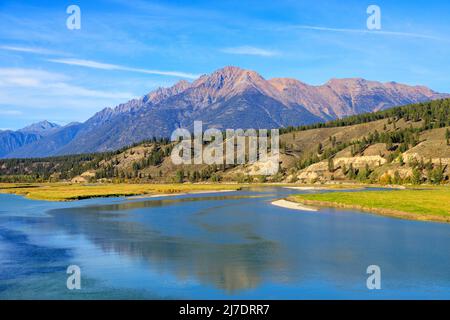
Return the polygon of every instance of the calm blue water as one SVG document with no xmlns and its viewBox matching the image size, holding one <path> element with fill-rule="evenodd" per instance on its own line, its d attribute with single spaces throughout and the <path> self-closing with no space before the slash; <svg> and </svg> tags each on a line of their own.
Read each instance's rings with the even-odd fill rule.
<svg viewBox="0 0 450 320">
<path fill-rule="evenodd" d="M 246 299 L 450 299 L 450 225 L 400 220 L 357 212 L 327 209 L 316 212 L 304 212 L 271 206 L 271 200 L 300 192 L 276 187 L 235 192 L 142 199 L 110 198 L 86 200 L 68 203 L 55 203 L 29 200 L 13 195 L 0 195 L 0 299 L 73 299 L 225 299 L 229 298 Z M 381 268 L 382 290 L 368 290 L 366 286 L 366 267 L 377 264 Z M 74 264 L 81 267 L 81 290 L 70 291 L 66 287 L 67 267 Z"/>
</svg>

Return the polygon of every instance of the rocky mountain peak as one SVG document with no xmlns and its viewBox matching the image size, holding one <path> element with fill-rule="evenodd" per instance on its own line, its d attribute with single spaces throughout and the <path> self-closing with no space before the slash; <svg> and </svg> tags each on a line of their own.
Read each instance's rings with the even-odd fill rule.
<svg viewBox="0 0 450 320">
<path fill-rule="evenodd" d="M 183 80 L 168 88 L 159 88 L 140 98 L 131 100 L 116 107 L 103 109 L 84 123 L 44 132 L 51 132 L 51 134 L 37 134 L 43 139 L 24 145 L 14 145 L 14 150 L 8 147 L 4 148 L 3 155 L 20 156 L 42 156 L 112 150 L 140 141 L 154 137 L 168 137 L 175 128 L 182 127 L 189 128 L 197 120 L 202 120 L 206 126 L 220 128 L 275 128 L 315 123 L 362 113 L 375 111 L 397 106 L 449 97 L 447 94 L 440 94 L 422 86 L 410 86 L 393 82 L 385 83 L 365 80 L 360 78 L 332 79 L 323 85 L 309 85 L 295 79 L 281 78 L 266 80 L 256 72 L 233 66 L 228 66 L 201 77 L 192 83 Z M 52 127 L 47 123 L 41 123 L 42 128 Z M 0 143 L 0 157 L 2 156 Z"/>
<path fill-rule="evenodd" d="M 209 75 L 204 75 L 194 82 L 193 86 L 198 87 L 210 88 L 212 89 L 219 90 L 223 89 L 227 90 L 231 90 L 243 84 L 249 84 L 264 81 L 264 79 L 257 73 L 253 71 L 242 69 L 238 67 L 232 66 L 228 66 L 223 68 L 216 71 Z"/>
<path fill-rule="evenodd" d="M 292 88 L 307 87 L 308 85 L 296 79 L 290 78 L 274 78 L 269 80 L 269 83 L 273 86 L 279 91 L 284 91 L 290 88 Z"/>
<path fill-rule="evenodd" d="M 212 73 L 212 74 L 203 76 L 193 83 L 192 87 L 195 91 L 195 96 L 203 96 L 205 101 L 213 102 L 225 98 L 230 98 L 241 94 L 245 92 L 259 92 L 267 96 L 281 99 L 278 90 L 272 86 L 269 81 L 265 80 L 261 75 L 254 71 L 248 70 L 233 66 L 227 66 Z"/>
<path fill-rule="evenodd" d="M 58 128 L 60 127 L 58 124 L 49 122 L 50 121 L 45 120 L 43 121 L 37 122 L 25 127 L 18 131 L 25 132 L 27 132 L 42 133 L 42 132 Z"/>
<path fill-rule="evenodd" d="M 181 80 L 174 85 L 170 87 L 166 88 L 160 87 L 154 91 L 153 91 L 148 94 L 143 98 L 143 102 L 146 103 L 156 104 L 170 97 L 178 94 L 184 91 L 190 87 L 191 85 L 192 84 L 185 80 Z"/>
</svg>

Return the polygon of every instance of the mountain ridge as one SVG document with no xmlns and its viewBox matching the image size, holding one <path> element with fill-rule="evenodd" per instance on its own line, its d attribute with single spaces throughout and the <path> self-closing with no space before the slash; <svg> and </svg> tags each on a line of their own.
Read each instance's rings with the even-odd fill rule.
<svg viewBox="0 0 450 320">
<path fill-rule="evenodd" d="M 0 157 L 3 157 L 10 153 L 27 145 L 34 143 L 59 129 L 61 127 L 57 124 L 45 120 L 43 121 L 37 122 L 15 131 L 13 130 L 0 130 Z"/>
<path fill-rule="evenodd" d="M 408 105 L 307 126 L 285 128 L 280 130 L 279 169 L 275 175 L 262 176 L 259 169 L 264 165 L 264 161 L 235 165 L 218 164 L 214 165 L 202 164 L 192 164 L 175 165 L 170 157 L 176 142 L 152 140 L 134 144 L 113 152 L 61 156 L 49 158 L 0 160 L 0 182 L 44 182 L 57 181 L 87 183 L 106 182 L 158 183 L 205 182 L 240 182 L 333 183 L 360 182 L 382 184 L 433 184 L 448 183 L 450 174 L 450 98 L 423 103 Z"/>
<path fill-rule="evenodd" d="M 213 127 L 221 129 L 235 128 L 275 128 L 308 124 L 326 121 L 367 112 L 373 112 L 396 106 L 450 97 L 450 95 L 438 93 L 424 86 L 410 86 L 392 82 L 383 83 L 359 78 L 331 79 L 323 85 L 313 86 L 291 78 L 275 78 L 267 80 L 255 71 L 228 66 L 190 82 L 183 80 L 168 88 L 159 88 L 139 98 L 120 104 L 114 108 L 106 108 L 98 112 L 85 122 L 76 127 L 64 127 L 26 146 L 17 148 L 3 156 L 16 157 L 47 156 L 113 150 L 140 141 L 154 137 L 169 137 L 172 131 L 180 127 L 191 129 L 195 120 L 203 120 L 204 128 Z"/>
</svg>

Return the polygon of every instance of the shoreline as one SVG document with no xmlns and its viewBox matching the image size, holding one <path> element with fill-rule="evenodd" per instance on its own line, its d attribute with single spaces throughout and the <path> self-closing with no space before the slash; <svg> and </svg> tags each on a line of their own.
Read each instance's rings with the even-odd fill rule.
<svg viewBox="0 0 450 320">
<path fill-rule="evenodd" d="M 203 194 L 237 191 L 243 188 L 262 187 L 269 187 L 273 186 L 289 188 L 300 190 L 306 190 L 310 188 L 326 190 L 328 189 L 333 190 L 339 188 L 322 186 L 304 186 L 292 184 L 280 183 L 209 183 L 189 184 L 185 183 L 181 184 L 128 184 L 124 183 L 116 184 L 109 183 L 105 184 L 100 183 L 84 184 L 54 182 L 56 183 L 0 183 L 0 194 L 15 194 L 31 200 L 63 202 L 76 201 L 97 198 L 126 197 L 130 199 L 164 197 L 188 194 Z M 353 187 L 347 186 L 349 190 Z"/>
<path fill-rule="evenodd" d="M 206 190 L 204 191 L 196 191 L 188 192 L 190 191 L 185 192 L 175 193 L 164 193 L 160 194 L 156 193 L 152 194 L 146 194 L 138 195 L 126 196 L 127 199 L 141 199 L 150 198 L 167 197 L 174 196 L 198 194 L 202 194 L 221 193 L 234 192 L 238 190 L 215 190 L 217 191 L 212 190 L 210 191 Z"/>
<path fill-rule="evenodd" d="M 287 201 L 294 203 L 299 203 L 305 205 L 310 205 L 314 206 L 323 207 L 343 209 L 356 210 L 364 212 L 371 213 L 387 217 L 396 218 L 414 221 L 431 222 L 446 223 L 450 223 L 450 217 L 445 217 L 437 215 L 423 214 L 419 214 L 403 211 L 393 209 L 379 208 L 370 208 L 360 205 L 352 205 L 335 202 L 328 201 L 310 200 L 303 199 L 299 200 L 289 197 Z"/>
<path fill-rule="evenodd" d="M 368 187 L 366 186 L 342 186 L 337 187 L 325 186 L 284 186 L 283 188 L 287 189 L 303 191 L 315 191 L 313 190 L 320 191 L 333 191 L 358 190 L 362 190 Z"/>
<path fill-rule="evenodd" d="M 276 200 L 271 202 L 271 204 L 275 206 L 284 208 L 297 210 L 302 211 L 307 211 L 314 212 L 318 211 L 318 209 L 310 207 L 301 204 L 301 203 L 285 200 L 287 199 L 279 199 L 281 200 Z"/>
<path fill-rule="evenodd" d="M 185 184 L 99 184 L 93 185 L 61 184 L 56 183 L 54 184 L 38 184 L 16 185 L 12 184 L 8 186 L 4 184 L 0 186 L 0 194 L 14 194 L 32 200 L 58 202 L 67 202 L 97 198 L 125 197 L 130 199 L 164 197 L 191 194 L 204 194 L 228 192 L 237 191 L 241 189 L 241 185 L 235 185 Z"/>
</svg>

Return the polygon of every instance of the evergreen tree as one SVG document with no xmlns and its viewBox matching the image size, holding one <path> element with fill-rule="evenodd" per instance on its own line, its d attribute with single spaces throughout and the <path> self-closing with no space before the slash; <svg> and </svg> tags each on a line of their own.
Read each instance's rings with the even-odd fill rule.
<svg viewBox="0 0 450 320">
<path fill-rule="evenodd" d="M 333 173 L 335 169 L 334 166 L 334 160 L 333 158 L 329 158 L 328 161 L 328 171 L 332 173 L 332 171 Z"/>
<path fill-rule="evenodd" d="M 441 184 L 444 180 L 444 168 L 441 162 L 438 167 L 437 165 L 431 172 L 431 182 L 434 184 Z"/>
<path fill-rule="evenodd" d="M 414 167 L 412 171 L 412 175 L 411 180 L 412 184 L 417 185 L 421 184 L 422 180 L 422 175 L 420 170 L 416 167 Z"/>
<path fill-rule="evenodd" d="M 317 152 L 320 156 L 321 153 L 322 155 L 323 147 L 322 143 L 319 143 L 317 148 Z"/>
<path fill-rule="evenodd" d="M 396 170 L 394 173 L 393 183 L 396 184 L 402 184 L 402 179 L 398 171 Z"/>
<path fill-rule="evenodd" d="M 178 170 L 176 173 L 175 178 L 175 182 L 178 183 L 183 183 L 184 181 L 184 171 L 182 170 Z"/>
</svg>

